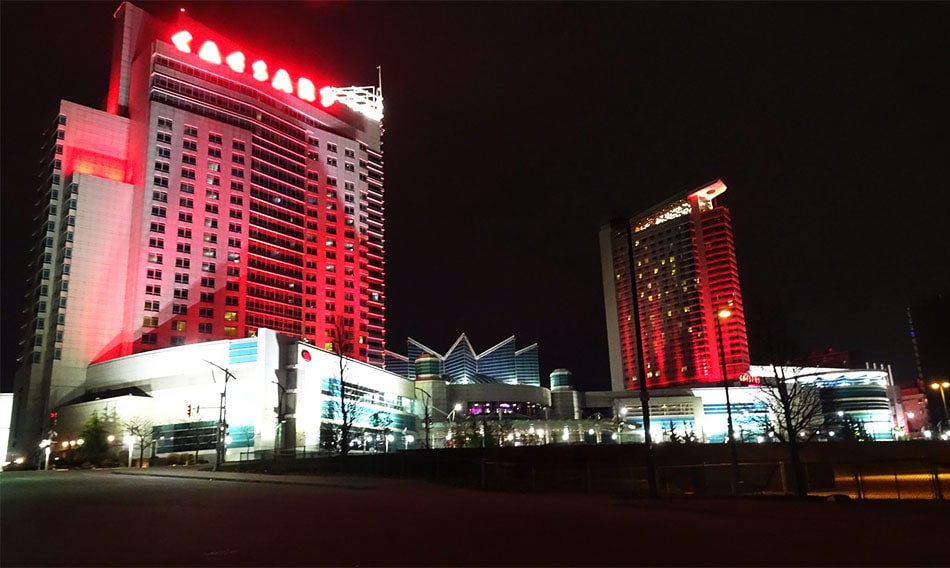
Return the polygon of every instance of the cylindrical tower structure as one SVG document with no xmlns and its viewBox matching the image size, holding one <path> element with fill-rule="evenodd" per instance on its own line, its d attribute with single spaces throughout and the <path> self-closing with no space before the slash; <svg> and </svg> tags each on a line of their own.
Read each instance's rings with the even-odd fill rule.
<svg viewBox="0 0 950 568">
<path fill-rule="evenodd" d="M 552 390 L 559 390 L 570 389 L 572 386 L 572 374 L 570 370 L 562 368 L 558 368 L 550 373 L 550 385 Z"/>
</svg>

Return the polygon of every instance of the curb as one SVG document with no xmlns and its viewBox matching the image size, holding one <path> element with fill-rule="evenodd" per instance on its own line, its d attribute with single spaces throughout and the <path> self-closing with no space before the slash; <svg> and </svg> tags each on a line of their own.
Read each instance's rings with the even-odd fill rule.
<svg viewBox="0 0 950 568">
<path fill-rule="evenodd" d="M 158 473 L 133 473 L 122 471 L 113 471 L 109 473 L 117 475 L 170 478 L 179 479 L 197 479 L 201 480 L 246 483 L 274 484 L 279 485 L 302 486 L 308 486 L 343 489 L 354 491 L 363 491 L 375 489 L 377 487 L 363 487 L 351 485 L 344 485 L 305 481 L 290 481 L 274 479 L 264 479 L 220 477 L 200 475 L 189 475 Z"/>
</svg>

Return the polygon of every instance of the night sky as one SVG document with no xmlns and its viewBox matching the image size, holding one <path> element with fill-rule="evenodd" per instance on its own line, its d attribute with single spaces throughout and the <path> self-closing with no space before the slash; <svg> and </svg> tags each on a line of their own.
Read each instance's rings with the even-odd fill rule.
<svg viewBox="0 0 950 568">
<path fill-rule="evenodd" d="M 631 216 L 668 197 L 721 177 L 729 189 L 719 202 L 732 210 L 753 362 L 766 363 L 765 328 L 770 327 L 787 356 L 825 348 L 859 349 L 865 360 L 893 364 L 899 382 L 913 380 L 912 354 L 904 310 L 909 303 L 948 287 L 950 270 L 948 207 L 950 4 L 889 3 L 369 3 L 137 2 L 156 16 L 169 17 L 178 7 L 250 50 L 329 78 L 338 86 L 375 84 L 377 65 L 382 65 L 385 106 L 387 333 L 388 348 L 404 353 L 407 335 L 444 352 L 463 330 L 479 352 L 515 333 L 519 347 L 539 342 L 542 376 L 559 367 L 571 368 L 580 389 L 610 388 L 598 243 L 598 229 L 614 215 Z M 60 97 L 97 108 L 106 96 L 115 2 L 22 3 L 2 2 L 2 242 L 3 386 L 9 390 L 15 358 L 41 134 L 55 115 Z"/>
</svg>

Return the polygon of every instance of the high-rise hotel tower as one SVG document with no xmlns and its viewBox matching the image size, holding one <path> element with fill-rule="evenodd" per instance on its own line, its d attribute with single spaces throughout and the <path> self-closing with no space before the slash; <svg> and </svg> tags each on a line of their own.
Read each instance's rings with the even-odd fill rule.
<svg viewBox="0 0 950 568">
<path fill-rule="evenodd" d="M 117 10 L 110 86 L 105 111 L 63 101 L 48 140 L 47 168 L 43 174 L 34 295 L 29 300 L 23 366 L 16 380 L 13 441 L 21 444 L 41 437 L 49 427 L 50 411 L 81 394 L 87 365 L 122 356 L 195 342 L 254 336 L 260 327 L 307 339 L 319 347 L 332 346 L 341 327 L 349 337 L 352 357 L 382 366 L 385 345 L 382 127 L 382 94 L 376 87 L 323 87 L 303 71 L 246 50 L 181 13 L 176 22 L 163 22 L 127 2 Z"/>
<path fill-rule="evenodd" d="M 724 353 L 726 374 L 730 382 L 738 379 L 749 370 L 749 351 L 729 211 L 715 202 L 727 188 L 720 180 L 698 189 L 680 194 L 632 218 L 616 221 L 601 229 L 600 240 L 612 390 L 635 390 L 639 387 L 637 357 L 642 357 L 647 387 L 695 386 L 723 381 L 720 352 Z M 637 342 L 633 315 L 638 312 L 642 340 Z M 718 313 L 728 309 L 728 317 L 720 318 Z M 720 349 L 720 329 L 723 341 Z"/>
</svg>

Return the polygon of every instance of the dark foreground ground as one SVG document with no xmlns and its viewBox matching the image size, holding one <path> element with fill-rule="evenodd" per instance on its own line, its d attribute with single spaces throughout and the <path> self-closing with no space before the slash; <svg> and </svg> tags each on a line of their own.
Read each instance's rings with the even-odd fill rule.
<svg viewBox="0 0 950 568">
<path fill-rule="evenodd" d="M 637 501 L 590 494 L 518 494 L 457 489 L 422 482 L 382 479 L 213 474 L 180 468 L 152 469 L 146 475 L 107 471 L 7 472 L 0 474 L 0 566 L 28 566 L 536 566 L 943 566 L 947 564 L 946 532 L 950 508 L 938 502 L 789 502 L 773 499 Z"/>
</svg>

